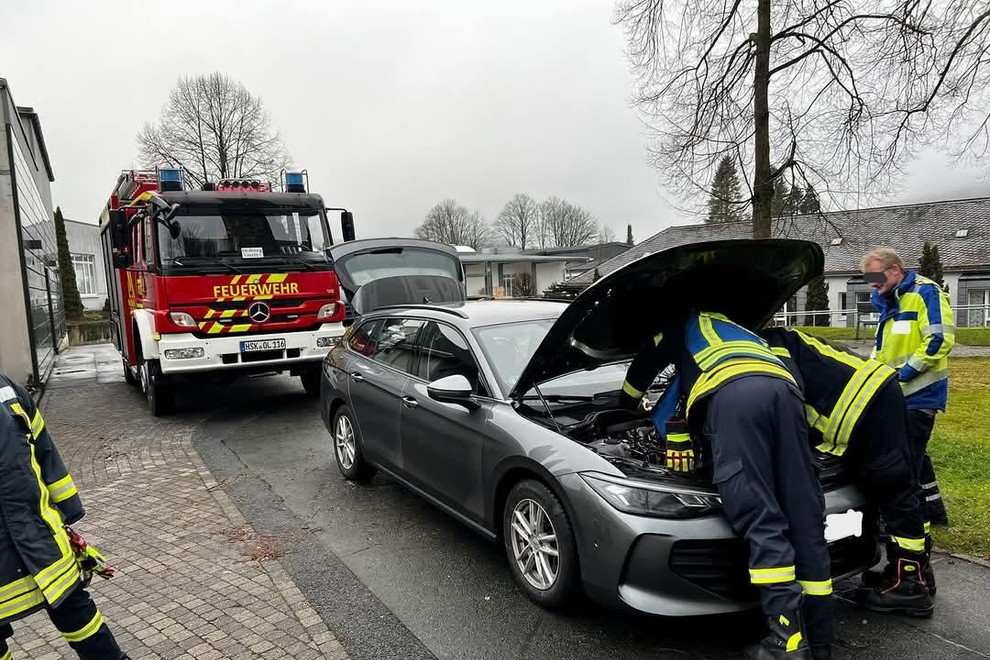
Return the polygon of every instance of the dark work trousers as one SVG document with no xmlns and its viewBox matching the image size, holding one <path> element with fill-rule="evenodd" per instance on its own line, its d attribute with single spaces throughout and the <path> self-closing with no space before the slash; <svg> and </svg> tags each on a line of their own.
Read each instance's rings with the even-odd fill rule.
<svg viewBox="0 0 990 660">
<path fill-rule="evenodd" d="M 877 505 L 890 535 L 913 539 L 923 539 L 925 518 L 907 426 L 907 413 L 900 385 L 892 380 L 881 388 L 860 421 L 842 458 L 858 477 L 860 486 L 868 496 L 871 504 Z"/>
<path fill-rule="evenodd" d="M 753 374 L 730 382 L 708 397 L 704 431 L 712 447 L 713 478 L 722 499 L 725 512 L 734 529 L 749 544 L 751 579 L 759 588 L 763 611 L 769 616 L 800 610 L 804 599 L 809 641 L 814 644 L 830 644 L 834 638 L 834 618 L 832 614 L 830 561 L 824 534 L 824 497 L 814 468 L 803 403 L 795 388 L 782 379 Z M 791 578 L 768 583 L 755 577 L 760 569 L 790 568 L 795 571 Z M 804 598 L 800 581 L 829 589 L 825 595 Z"/>
<path fill-rule="evenodd" d="M 947 522 L 947 512 L 938 485 L 931 459 L 927 452 L 927 447 L 933 430 L 936 414 L 936 410 L 916 409 L 907 411 L 907 428 L 915 463 L 918 479 L 920 484 L 923 510 L 927 521 L 943 524 Z"/>
<path fill-rule="evenodd" d="M 95 604 L 85 589 L 80 586 L 71 593 L 55 608 L 47 607 L 49 618 L 81 660 L 120 660 L 125 657 Z M 12 627 L 8 624 L 0 626 L 0 660 L 9 650 L 5 640 L 13 635 Z"/>
</svg>

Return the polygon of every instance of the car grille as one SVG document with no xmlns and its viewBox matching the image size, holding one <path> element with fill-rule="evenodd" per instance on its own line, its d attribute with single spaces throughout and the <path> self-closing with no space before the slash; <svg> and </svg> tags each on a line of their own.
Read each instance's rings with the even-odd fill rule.
<svg viewBox="0 0 990 660">
<path fill-rule="evenodd" d="M 734 601 L 753 601 L 758 599 L 757 589 L 749 582 L 748 567 L 748 545 L 740 539 L 728 539 L 719 541 L 683 540 L 675 542 L 670 555 L 670 567 L 673 572 L 688 581 L 708 591 Z M 867 514 L 864 518 L 864 534 L 860 537 L 852 537 L 835 541 L 829 545 L 832 575 L 836 577 L 848 575 L 873 565 L 878 560 L 878 549 L 875 525 L 875 516 Z"/>
</svg>

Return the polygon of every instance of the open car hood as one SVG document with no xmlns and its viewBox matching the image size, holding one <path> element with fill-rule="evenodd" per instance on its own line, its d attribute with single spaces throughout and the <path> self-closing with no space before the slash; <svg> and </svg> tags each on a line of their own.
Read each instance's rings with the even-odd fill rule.
<svg viewBox="0 0 990 660">
<path fill-rule="evenodd" d="M 580 369 L 593 369 L 605 364 L 631 359 L 672 315 L 691 309 L 720 312 L 751 330 L 759 329 L 803 286 L 823 272 L 824 256 L 818 244 L 808 241 L 781 239 L 744 239 L 688 244 L 645 256 L 617 270 L 596 282 L 576 298 L 563 312 L 548 332 L 510 393 L 513 398 L 524 394 L 537 384 Z"/>
</svg>

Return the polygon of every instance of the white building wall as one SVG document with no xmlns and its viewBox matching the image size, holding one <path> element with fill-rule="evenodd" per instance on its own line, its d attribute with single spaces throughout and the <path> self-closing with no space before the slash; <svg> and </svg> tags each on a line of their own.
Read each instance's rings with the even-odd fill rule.
<svg viewBox="0 0 990 660">
<path fill-rule="evenodd" d="M 98 225 L 66 220 L 65 225 L 70 254 L 92 257 L 94 270 L 93 279 L 90 285 L 93 293 L 83 294 L 84 286 L 77 271 L 77 284 L 82 302 L 85 308 L 91 310 L 102 309 L 106 303 L 107 295 L 107 287 Z"/>
<path fill-rule="evenodd" d="M 0 304 L 5 310 L 0 316 L 0 372 L 23 384 L 33 369 L 24 296 L 23 281 L 13 198 L 13 191 L 7 134 L 2 118 L 2 108 L 0 108 Z"/>
<path fill-rule="evenodd" d="M 548 262 L 536 264 L 536 294 L 540 295 L 554 283 L 565 281 L 565 262 Z"/>
</svg>

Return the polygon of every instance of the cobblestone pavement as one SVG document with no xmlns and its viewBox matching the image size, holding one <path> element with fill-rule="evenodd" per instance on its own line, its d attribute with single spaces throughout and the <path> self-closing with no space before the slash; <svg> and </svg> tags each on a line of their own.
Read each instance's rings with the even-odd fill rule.
<svg viewBox="0 0 990 660">
<path fill-rule="evenodd" d="M 78 486 L 88 514 L 76 527 L 119 569 L 112 581 L 95 580 L 90 591 L 122 646 L 135 660 L 160 658 L 190 660 L 266 658 L 349 658 L 346 652 L 278 562 L 279 541 L 254 532 L 215 481 L 190 443 L 194 422 L 152 418 L 133 389 L 99 368 L 100 355 L 74 349 L 60 357 L 59 368 L 71 373 L 64 376 L 55 373 L 41 404 L 46 423 Z M 42 612 L 14 624 L 13 655 L 15 659 L 53 660 L 76 657 Z M 88 375 L 79 373 L 82 364 Z"/>
</svg>

